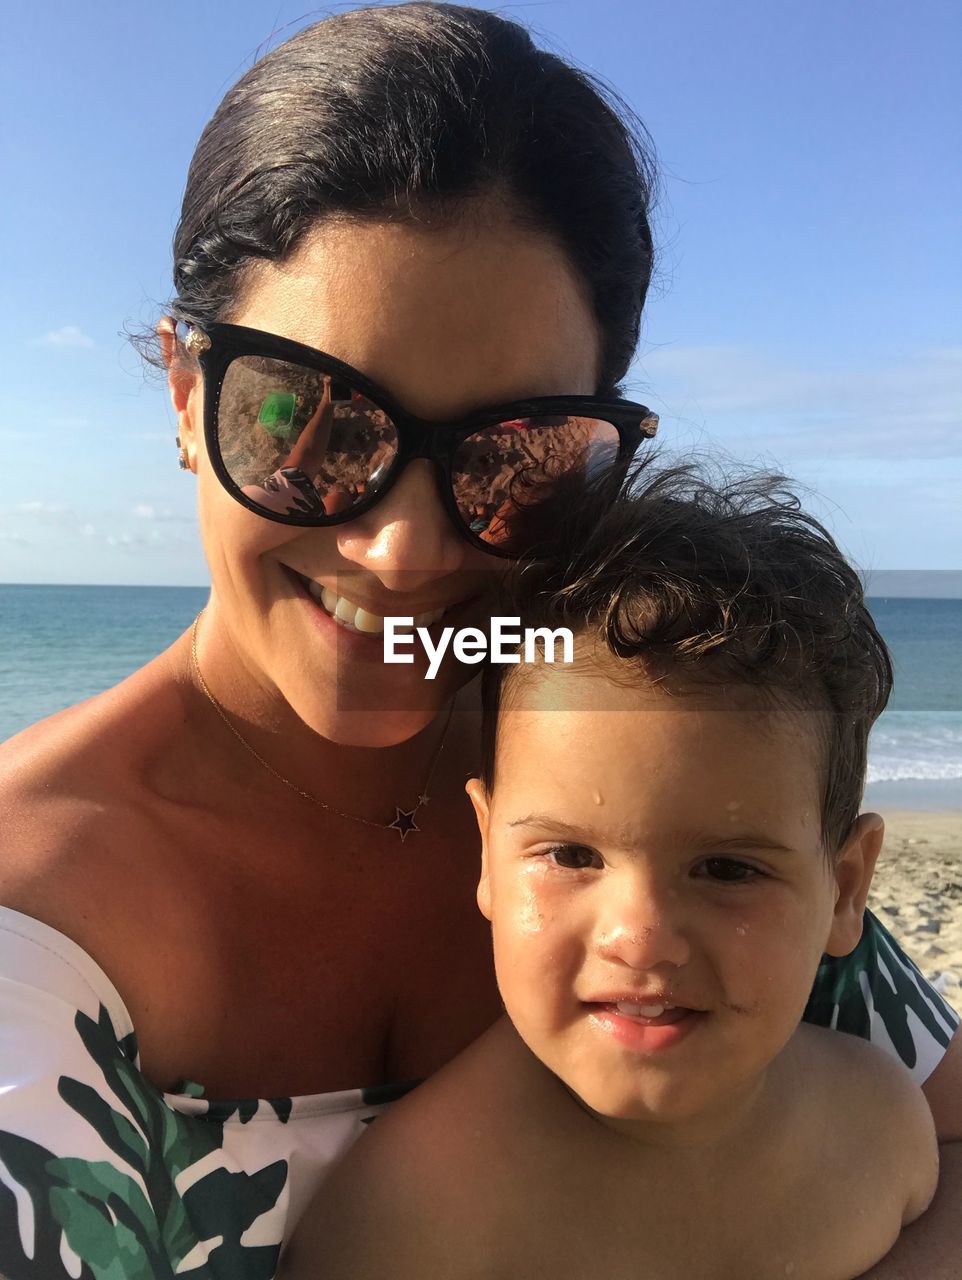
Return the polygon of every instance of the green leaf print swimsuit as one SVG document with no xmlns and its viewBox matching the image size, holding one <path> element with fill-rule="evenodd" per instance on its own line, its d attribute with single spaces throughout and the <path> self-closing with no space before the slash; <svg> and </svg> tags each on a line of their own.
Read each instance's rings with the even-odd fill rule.
<svg viewBox="0 0 962 1280">
<path fill-rule="evenodd" d="M 160 1093 L 138 1069 L 136 1036 L 128 1013 L 108 977 L 82 949 L 60 933 L 20 913 L 0 907 L 0 1275 L 6 1280 L 157 1280 L 184 1274 L 194 1280 L 271 1280 L 283 1242 L 330 1165 L 351 1145 L 372 1119 L 409 1087 L 353 1090 L 295 1098 L 208 1102 L 199 1086 L 184 1082 L 175 1093 Z"/>
<path fill-rule="evenodd" d="M 0 1275 L 7 1280 L 162 1280 L 179 1275 L 195 1280 L 272 1280 L 282 1245 L 327 1171 L 383 1109 L 411 1086 L 353 1090 L 302 1097 L 209 1102 L 199 1086 L 186 1083 L 173 1093 L 161 1093 L 139 1072 L 135 1031 L 127 1011 L 107 976 L 82 949 L 52 928 L 19 913 L 0 907 Z M 901 1058 L 920 1084 L 935 1069 L 959 1020 L 875 919 L 868 913 L 862 941 L 852 956 L 822 962 L 805 1019 L 870 1039 Z"/>
</svg>

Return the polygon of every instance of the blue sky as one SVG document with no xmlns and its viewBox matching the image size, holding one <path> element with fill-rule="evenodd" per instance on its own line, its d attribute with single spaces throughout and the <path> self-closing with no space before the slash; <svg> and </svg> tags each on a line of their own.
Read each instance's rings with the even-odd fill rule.
<svg viewBox="0 0 962 1280">
<path fill-rule="evenodd" d="M 960 247 L 962 96 L 957 88 L 962 9 L 954 0 L 779 0 L 546 0 L 493 7 L 530 24 L 546 44 L 612 82 L 650 127 L 663 167 L 665 192 L 656 218 L 661 263 L 629 389 L 661 412 L 664 442 L 780 466 L 814 490 L 811 501 L 863 569 L 962 569 L 962 251 Z M 4 305 L 0 317 L 6 412 L 0 438 L 5 497 L 0 510 L 0 581 L 194 584 L 207 580 L 195 527 L 193 481 L 176 467 L 175 426 L 160 382 L 147 378 L 120 330 L 152 323 L 169 291 L 169 250 L 189 159 L 200 131 L 226 89 L 263 49 L 313 19 L 287 0 L 170 0 L 163 6 L 40 0 L 8 10 L 0 63 L 4 138 Z"/>
</svg>

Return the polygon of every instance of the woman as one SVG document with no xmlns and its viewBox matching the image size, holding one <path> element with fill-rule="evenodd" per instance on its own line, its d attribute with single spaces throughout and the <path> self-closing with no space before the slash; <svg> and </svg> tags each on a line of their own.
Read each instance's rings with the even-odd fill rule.
<svg viewBox="0 0 962 1280">
<path fill-rule="evenodd" d="M 485 932 L 475 907 L 476 839 L 462 785 L 476 764 L 477 723 L 469 670 L 448 663 L 434 682 L 423 681 L 423 665 L 384 666 L 379 633 L 386 615 L 457 627 L 478 619 L 504 559 L 528 551 L 573 500 L 587 471 L 617 467 L 652 430 L 647 411 L 614 397 L 634 348 L 653 255 L 647 215 L 653 173 L 647 155 L 584 77 L 534 47 L 520 27 L 482 11 L 416 4 L 347 13 L 309 28 L 259 62 L 228 94 L 197 146 L 175 243 L 175 302 L 158 328 L 178 422 L 181 463 L 197 476 L 201 529 L 212 578 L 211 602 L 191 632 L 124 684 L 25 733 L 5 747 L 0 1012 L 0 1274 L 19 1276 L 130 1275 L 270 1276 L 297 1216 L 325 1169 L 393 1094 L 390 1087 L 428 1075 L 488 1027 L 499 1011 Z M 824 971 L 812 999 L 813 1017 L 890 1041 L 923 1080 L 946 1138 L 962 1136 L 956 1019 L 871 921 L 855 976 Z M 906 1238 L 927 1277 L 952 1225 L 936 1215 Z M 297 472 L 289 494 L 265 484 L 282 470 Z M 313 457 L 319 423 L 331 432 L 324 458 Z"/>
</svg>

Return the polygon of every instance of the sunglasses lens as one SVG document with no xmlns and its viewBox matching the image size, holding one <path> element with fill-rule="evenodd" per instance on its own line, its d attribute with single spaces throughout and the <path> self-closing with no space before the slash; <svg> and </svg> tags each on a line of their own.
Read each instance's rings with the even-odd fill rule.
<svg viewBox="0 0 962 1280">
<path fill-rule="evenodd" d="M 321 371 L 273 358 L 246 356 L 233 359 L 222 382 L 217 417 L 219 447 L 223 464 L 234 484 L 264 513 L 303 517 L 307 523 L 322 523 L 347 511 L 376 495 L 393 469 L 398 447 L 396 428 L 386 412 L 347 384 Z"/>
<path fill-rule="evenodd" d="M 457 449 L 452 466 L 454 494 L 460 517 L 472 534 L 501 554 L 520 555 L 545 541 L 583 495 L 588 482 L 612 473 L 618 465 L 620 437 L 615 425 L 595 418 L 567 416 L 543 416 L 501 422 L 468 436 Z"/>
</svg>

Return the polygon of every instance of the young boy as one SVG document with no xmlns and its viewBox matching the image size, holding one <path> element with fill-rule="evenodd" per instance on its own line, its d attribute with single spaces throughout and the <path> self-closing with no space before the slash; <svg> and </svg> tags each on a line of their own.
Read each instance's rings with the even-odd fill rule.
<svg viewBox="0 0 962 1280">
<path fill-rule="evenodd" d="M 574 516 L 558 564 L 522 574 L 509 612 L 528 626 L 567 626 L 576 632 L 574 664 L 493 667 L 486 676 L 483 772 L 468 785 L 484 843 L 479 905 L 491 922 L 495 961 L 507 1019 L 370 1129 L 307 1212 L 282 1275 L 338 1280 L 771 1280 L 852 1280 L 880 1259 L 933 1195 L 938 1170 L 934 1130 L 925 1101 L 901 1065 L 854 1037 L 799 1024 L 819 959 L 854 949 L 883 829 L 878 816 L 859 813 L 869 728 L 886 703 L 891 683 L 890 659 L 865 607 L 858 579 L 823 529 L 770 481 L 713 487 L 682 468 L 662 475 L 615 502 Z"/>
</svg>

